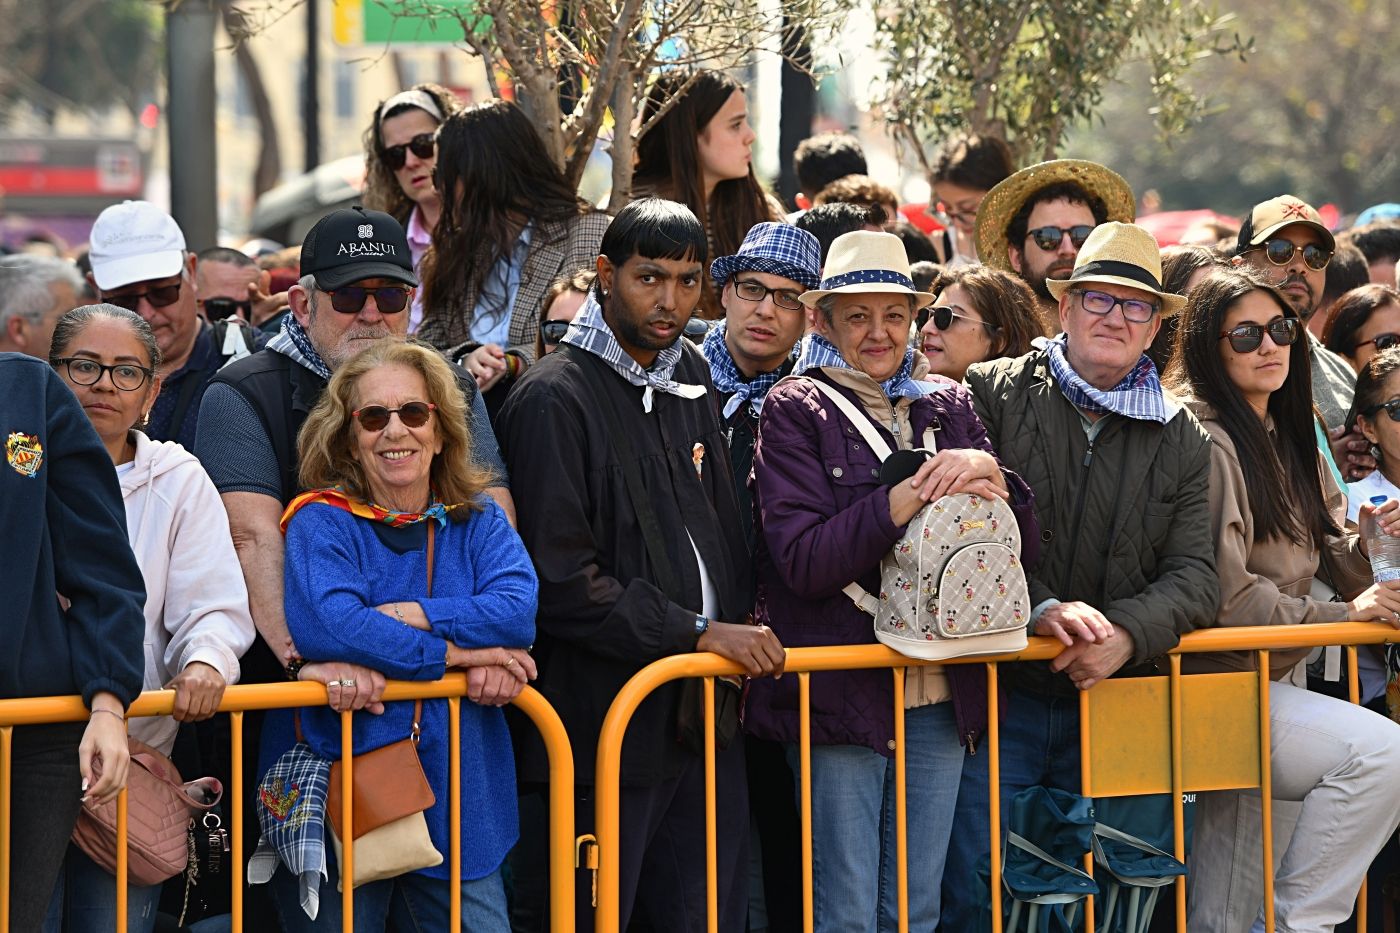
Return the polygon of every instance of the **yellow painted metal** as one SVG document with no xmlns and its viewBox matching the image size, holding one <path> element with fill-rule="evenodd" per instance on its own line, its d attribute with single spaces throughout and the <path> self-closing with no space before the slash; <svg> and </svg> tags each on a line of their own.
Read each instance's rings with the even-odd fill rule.
<svg viewBox="0 0 1400 933">
<path fill-rule="evenodd" d="M 449 725 L 449 878 L 461 878 L 461 800 L 460 697 L 452 697 L 448 699 Z M 461 930 L 461 884 L 451 885 L 450 900 L 449 930 Z"/>
<path fill-rule="evenodd" d="M 1347 653 L 1348 667 L 1348 693 L 1350 702 L 1354 704 L 1360 704 L 1360 698 L 1357 650 L 1356 645 L 1348 645 L 1345 649 Z M 1363 876 L 1355 911 L 1356 919 L 1356 928 L 1359 933 L 1366 933 L 1368 926 L 1368 888 L 1366 878 Z"/>
<path fill-rule="evenodd" d="M 985 752 L 988 756 L 989 790 L 990 887 L 992 927 L 993 933 L 1003 933 L 1002 887 L 999 881 L 1002 872 L 1001 857 L 1001 828 L 1000 824 L 1001 804 L 999 729 L 1000 713 L 999 708 L 998 663 L 987 663 L 987 684 L 988 722 Z"/>
<path fill-rule="evenodd" d="M 812 855 L 811 760 L 810 704 L 810 675 L 806 672 L 797 673 L 799 680 L 799 769 L 802 869 L 803 933 L 813 933 L 814 925 Z"/>
<path fill-rule="evenodd" d="M 908 847 L 907 824 L 907 759 L 905 708 L 905 668 L 892 668 L 893 684 L 893 705 L 896 781 L 897 914 L 899 933 L 908 933 Z"/>
<path fill-rule="evenodd" d="M 1081 763 L 1081 794 L 1086 797 L 1094 797 L 1094 774 L 1091 751 L 1093 747 L 1093 725 L 1089 714 L 1091 690 L 1079 692 L 1080 741 Z M 1092 933 L 1095 928 L 1095 898 L 1091 895 L 1085 899 L 1084 918 L 1084 933 Z M 1092 877 L 1094 870 L 1092 849 L 1083 856 L 1085 873 Z"/>
<path fill-rule="evenodd" d="M 717 850 L 716 765 L 714 691 L 714 677 L 705 677 L 703 681 L 705 739 L 705 805 L 706 833 L 707 927 L 709 933 L 718 933 L 718 898 Z"/>
<path fill-rule="evenodd" d="M 11 834 L 11 783 L 8 777 L 11 773 L 12 759 L 13 727 L 7 725 L 0 728 L 0 829 L 0 873 L 0 933 L 8 933 L 10 913 Z"/>
<path fill-rule="evenodd" d="M 244 840 L 242 834 L 244 797 L 243 778 L 243 735 L 244 715 L 242 711 L 236 710 L 230 713 L 231 764 L 232 770 L 230 833 L 231 839 L 232 869 L 230 873 L 232 886 L 231 899 L 232 930 L 243 931 L 243 862 Z"/>
<path fill-rule="evenodd" d="M 1173 849 L 1175 857 L 1184 863 L 1186 858 L 1184 836 L 1184 807 L 1183 740 L 1182 687 L 1181 656 L 1177 655 L 1170 658 L 1170 681 L 1172 775 Z M 1177 933 L 1186 933 L 1186 878 L 1179 876 L 1174 884 L 1177 919 Z"/>
<path fill-rule="evenodd" d="M 353 713 L 349 710 L 341 712 L 341 746 L 342 812 L 341 823 L 343 831 L 340 871 L 342 882 L 342 930 L 346 933 L 354 930 L 353 913 L 354 843 L 353 818 Z"/>
<path fill-rule="evenodd" d="M 1264 877 L 1264 909 L 1266 933 L 1275 933 L 1272 816 L 1271 745 L 1269 677 L 1269 650 L 1257 651 L 1259 706 L 1258 715 L 1262 838 L 1262 853 Z"/>
<path fill-rule="evenodd" d="M 116 933 L 127 933 L 129 854 L 129 792 L 124 786 L 117 797 L 117 821 L 115 887 L 116 893 Z M 127 727 L 123 724 L 124 732 Z"/>
<path fill-rule="evenodd" d="M 557 713 L 537 691 L 528 687 L 513 700 L 513 705 L 528 716 L 544 741 L 549 764 L 549 833 L 550 909 L 552 933 L 573 933 L 575 926 L 575 868 L 574 761 L 567 733 Z"/>
</svg>

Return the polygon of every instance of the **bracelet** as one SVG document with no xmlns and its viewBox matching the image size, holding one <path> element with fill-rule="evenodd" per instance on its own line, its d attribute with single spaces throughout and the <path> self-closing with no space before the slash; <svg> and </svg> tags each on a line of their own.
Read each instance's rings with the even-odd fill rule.
<svg viewBox="0 0 1400 933">
<path fill-rule="evenodd" d="M 103 713 L 107 713 L 117 717 L 124 722 L 126 721 L 126 717 L 124 713 L 105 708 L 95 708 L 90 711 L 90 714 Z"/>
<path fill-rule="evenodd" d="M 395 617 L 401 623 L 407 624 L 405 619 L 400 609 L 399 603 L 395 601 L 392 606 Z"/>
<path fill-rule="evenodd" d="M 295 657 L 286 664 L 284 669 L 288 679 L 294 681 L 298 681 L 300 671 L 308 662 L 303 658 Z"/>
</svg>

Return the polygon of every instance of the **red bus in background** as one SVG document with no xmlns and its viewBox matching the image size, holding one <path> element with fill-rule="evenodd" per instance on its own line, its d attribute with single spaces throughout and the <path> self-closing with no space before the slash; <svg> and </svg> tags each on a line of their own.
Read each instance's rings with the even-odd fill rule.
<svg viewBox="0 0 1400 933">
<path fill-rule="evenodd" d="M 14 252 L 38 241 L 50 241 L 60 252 L 87 241 L 95 217 L 107 206 L 144 195 L 145 158 L 134 140 L 121 138 L 28 137 L 0 135 L 0 246 Z"/>
</svg>

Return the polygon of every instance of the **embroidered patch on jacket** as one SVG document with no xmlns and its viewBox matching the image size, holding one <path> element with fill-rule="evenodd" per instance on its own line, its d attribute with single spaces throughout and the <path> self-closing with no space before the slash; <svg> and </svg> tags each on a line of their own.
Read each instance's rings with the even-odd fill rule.
<svg viewBox="0 0 1400 933">
<path fill-rule="evenodd" d="M 6 443 L 6 453 L 7 461 L 14 470 L 24 476 L 34 477 L 42 465 L 43 457 L 43 448 L 36 436 L 13 431 L 8 436 Z"/>
</svg>

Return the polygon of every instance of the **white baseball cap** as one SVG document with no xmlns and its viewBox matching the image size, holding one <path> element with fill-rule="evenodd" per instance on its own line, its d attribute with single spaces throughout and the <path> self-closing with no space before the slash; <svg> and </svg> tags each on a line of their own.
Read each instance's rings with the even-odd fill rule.
<svg viewBox="0 0 1400 933">
<path fill-rule="evenodd" d="M 149 202 L 128 200 L 104 209 L 91 230 L 89 259 L 98 289 L 111 290 L 133 283 L 170 277 L 179 273 L 184 266 L 186 242 L 182 232 L 171 216 Z"/>
</svg>

